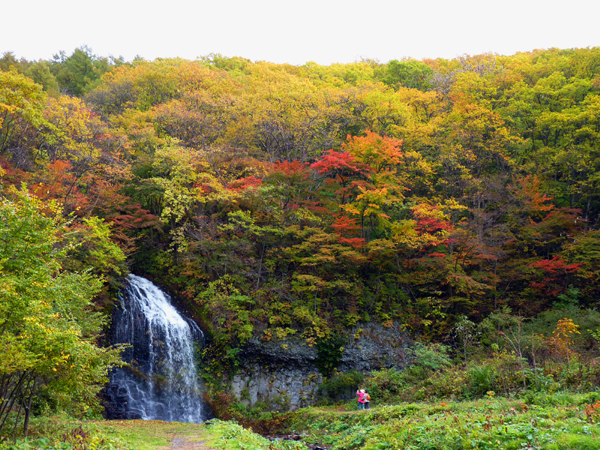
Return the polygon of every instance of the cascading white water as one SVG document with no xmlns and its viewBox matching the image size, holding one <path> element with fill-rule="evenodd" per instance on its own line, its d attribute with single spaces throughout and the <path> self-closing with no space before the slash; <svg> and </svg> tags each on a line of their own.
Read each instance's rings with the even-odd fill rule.
<svg viewBox="0 0 600 450">
<path fill-rule="evenodd" d="M 115 337 L 116 343 L 127 343 L 132 345 L 124 351 L 123 359 L 130 367 L 116 369 L 111 376 L 110 388 L 112 400 L 106 411 L 114 418 L 140 418 L 146 420 L 159 420 L 198 423 L 205 419 L 201 399 L 201 387 L 198 380 L 194 356 L 194 344 L 203 340 L 202 330 L 192 321 L 184 319 L 171 304 L 169 297 L 150 281 L 139 276 L 129 275 L 128 284 L 120 296 L 122 309 L 115 318 L 116 324 Z M 108 411 L 112 406 L 113 412 Z"/>
</svg>

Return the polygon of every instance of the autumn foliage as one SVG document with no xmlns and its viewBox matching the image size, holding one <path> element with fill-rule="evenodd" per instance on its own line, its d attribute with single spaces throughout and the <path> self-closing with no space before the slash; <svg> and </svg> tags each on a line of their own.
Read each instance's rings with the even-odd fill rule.
<svg viewBox="0 0 600 450">
<path fill-rule="evenodd" d="M 61 95 L 50 80 L 38 85 L 27 76 L 28 64 L 0 71 L 0 193 L 7 199 L 10 186 L 23 187 L 42 205 L 57 205 L 82 245 L 70 255 L 64 267 L 79 272 L 92 262 L 92 272 L 107 283 L 97 293 L 97 305 L 105 308 L 127 269 L 158 279 L 194 309 L 224 351 L 238 348 L 252 337 L 297 335 L 314 345 L 364 322 L 401 323 L 424 339 L 446 340 L 457 319 L 466 315 L 477 323 L 505 306 L 532 317 L 559 304 L 571 286 L 580 287 L 578 305 L 597 308 L 600 289 L 600 249 L 597 243 L 600 224 L 600 133 L 599 48 L 537 51 L 510 56 L 484 55 L 411 64 L 366 62 L 328 67 L 311 64 L 297 67 L 213 56 L 193 61 L 165 59 L 96 67 L 94 80 L 71 80 L 70 95 Z M 69 68 L 66 61 L 55 66 L 56 76 Z M 117 257 L 120 250 L 127 258 L 126 264 Z"/>
</svg>

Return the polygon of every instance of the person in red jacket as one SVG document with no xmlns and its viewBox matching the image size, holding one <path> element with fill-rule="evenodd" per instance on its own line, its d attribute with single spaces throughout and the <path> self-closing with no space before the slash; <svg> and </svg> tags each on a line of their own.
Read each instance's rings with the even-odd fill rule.
<svg viewBox="0 0 600 450">
<path fill-rule="evenodd" d="M 365 388 L 363 397 L 364 399 L 364 409 L 369 410 L 370 408 L 370 401 L 371 399 L 369 394 L 367 390 Z"/>
<path fill-rule="evenodd" d="M 358 409 L 360 410 L 364 409 L 366 398 L 365 390 L 364 389 L 360 389 L 359 391 L 358 389 L 356 394 L 358 397 Z"/>
</svg>

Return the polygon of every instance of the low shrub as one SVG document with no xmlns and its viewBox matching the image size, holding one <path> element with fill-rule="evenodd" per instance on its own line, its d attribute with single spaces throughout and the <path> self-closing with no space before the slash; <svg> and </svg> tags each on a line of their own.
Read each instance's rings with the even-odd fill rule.
<svg viewBox="0 0 600 450">
<path fill-rule="evenodd" d="M 269 405 L 262 403 L 258 403 L 252 407 L 248 407 L 242 402 L 238 402 L 236 398 L 230 393 L 217 392 L 211 393 L 205 392 L 204 398 L 214 414 L 216 418 L 222 421 L 233 421 L 264 435 L 281 433 L 286 427 L 290 414 L 269 411 Z"/>
<path fill-rule="evenodd" d="M 323 382 L 319 387 L 319 394 L 326 402 L 337 402 L 345 400 L 354 399 L 357 387 L 362 385 L 365 380 L 365 375 L 354 370 L 345 373 L 335 372 L 329 377 L 325 378 Z"/>
<path fill-rule="evenodd" d="M 272 441 L 261 436 L 233 421 L 223 421 L 215 419 L 206 422 L 211 433 L 216 439 L 215 443 L 219 449 L 226 450 L 305 450 L 308 448 L 302 442 L 281 440 L 276 440 Z"/>
</svg>

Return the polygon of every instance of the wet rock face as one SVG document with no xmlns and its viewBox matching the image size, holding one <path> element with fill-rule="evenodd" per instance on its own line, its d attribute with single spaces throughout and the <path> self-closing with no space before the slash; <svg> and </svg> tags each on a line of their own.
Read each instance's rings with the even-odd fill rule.
<svg viewBox="0 0 600 450">
<path fill-rule="evenodd" d="M 103 390 L 102 394 L 104 399 L 105 413 L 106 419 L 113 420 L 129 420 L 140 419 L 143 417 L 138 413 L 133 413 L 128 410 L 128 401 L 129 399 L 127 391 L 117 384 L 108 384 Z"/>
<path fill-rule="evenodd" d="M 305 341 L 293 339 L 262 341 L 252 338 L 239 355 L 241 362 L 241 371 L 233 377 L 232 392 L 236 398 L 251 407 L 259 403 L 267 404 L 271 411 L 282 411 L 293 410 L 315 404 L 318 398 L 318 388 L 323 378 L 319 370 L 319 357 L 316 347 L 308 345 Z M 368 324 L 356 327 L 348 333 L 337 369 L 344 372 L 354 370 L 364 373 L 384 368 L 403 368 L 407 361 L 408 337 L 397 323 L 388 328 L 378 324 Z"/>
<path fill-rule="evenodd" d="M 246 368 L 240 373 L 233 377 L 232 388 L 233 394 L 240 400 L 249 406 L 254 406 L 260 403 L 266 404 L 271 411 L 284 411 L 293 410 L 315 404 L 318 387 L 322 376 L 312 368 L 305 368 L 275 367 L 256 364 Z"/>
<path fill-rule="evenodd" d="M 318 386 L 322 380 L 322 376 L 314 364 L 317 358 L 316 349 L 299 340 L 274 340 L 262 342 L 257 339 L 251 339 L 240 354 L 242 362 L 240 372 L 234 376 L 232 383 L 232 393 L 249 407 L 261 402 L 267 404 L 271 411 L 287 411 L 315 404 Z"/>
<path fill-rule="evenodd" d="M 379 324 L 368 324 L 354 327 L 350 335 L 350 339 L 345 346 L 338 369 L 342 371 L 356 370 L 364 373 L 385 368 L 395 368 L 400 369 L 405 367 L 408 361 L 407 349 L 410 343 L 410 339 L 399 324 L 394 324 L 390 327 L 385 327 Z"/>
</svg>

